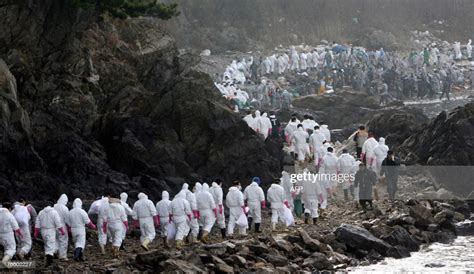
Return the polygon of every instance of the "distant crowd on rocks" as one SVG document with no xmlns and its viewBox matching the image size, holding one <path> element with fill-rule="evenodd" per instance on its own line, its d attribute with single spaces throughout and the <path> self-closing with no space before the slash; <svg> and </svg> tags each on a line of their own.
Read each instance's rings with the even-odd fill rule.
<svg viewBox="0 0 474 274">
<path fill-rule="evenodd" d="M 220 79 L 215 84 L 225 98 L 230 101 L 235 109 L 286 109 L 290 107 L 292 98 L 304 95 L 336 92 L 346 86 L 350 86 L 357 91 L 363 91 L 372 96 L 379 95 L 381 104 L 385 104 L 393 100 L 430 99 L 447 97 L 448 101 L 452 92 L 456 89 L 464 89 L 467 84 L 473 86 L 474 74 L 472 66 L 458 65 L 458 61 L 472 59 L 472 51 L 471 40 L 463 48 L 458 41 L 448 46 L 432 44 L 403 55 L 397 52 L 387 52 L 383 48 L 373 51 L 360 47 L 356 47 L 349 44 L 328 43 L 314 47 L 308 46 L 293 46 L 289 49 L 277 48 L 275 53 L 265 57 L 244 57 L 240 61 L 234 60 L 226 69 Z M 295 74 L 308 79 L 303 87 L 295 87 L 288 84 L 286 79 Z"/>
<path fill-rule="evenodd" d="M 131 208 L 127 202 L 128 194 L 105 194 L 93 202 L 87 212 L 82 207 L 81 198 L 73 199 L 72 208 L 68 207 L 69 198 L 63 193 L 55 204 L 51 203 L 37 214 L 34 206 L 24 199 L 13 202 L 3 201 L 0 211 L 0 244 L 5 248 L 2 263 L 7 264 L 13 259 L 22 260 L 31 256 L 32 238 L 42 238 L 47 265 L 51 265 L 56 254 L 62 261 L 67 261 L 70 241 L 74 247 L 73 258 L 77 261 L 84 261 L 83 253 L 86 246 L 86 227 L 98 231 L 98 244 L 103 254 L 106 254 L 106 245 L 110 243 L 112 257 L 119 258 L 128 229 L 140 228 L 140 244 L 145 251 L 149 249 L 157 234 L 161 237 L 165 248 L 169 248 L 172 240 L 177 249 L 181 249 L 186 243 L 208 242 L 213 227 L 219 228 L 222 239 L 233 237 L 236 227 L 240 235 L 247 235 L 247 230 L 253 226 L 256 234 L 262 232 L 262 212 L 269 204 L 271 230 L 276 231 L 278 223 L 285 230 L 295 224 L 295 216 L 304 218 L 304 223 L 317 225 L 318 218 L 326 218 L 324 212 L 338 197 L 337 193 L 342 189 L 345 201 L 356 200 L 363 210 L 373 210 L 372 200 L 378 193 L 372 189 L 381 179 L 386 181 L 389 200 L 396 200 L 399 161 L 385 144 L 384 138 L 377 139 L 362 126 L 351 136 L 356 148 L 355 152 L 343 149 L 337 157 L 329 129 L 325 123 L 318 124 L 311 116 L 306 115 L 301 123 L 294 115 L 283 130 L 272 112 L 269 117 L 255 110 L 255 117 L 250 114 L 243 119 L 263 138 L 284 138 L 288 150 L 295 160 L 295 169 L 302 169 L 294 173 L 283 171 L 281 178 L 274 181 L 265 193 L 261 186 L 262 180 L 256 176 L 243 188 L 241 182 L 235 180 L 224 194 L 222 180 L 216 179 L 212 184 L 196 182 L 193 187 L 186 183 L 172 199 L 167 191 L 163 191 L 161 200 L 155 204 L 143 193 L 138 194 L 138 200 Z"/>
</svg>

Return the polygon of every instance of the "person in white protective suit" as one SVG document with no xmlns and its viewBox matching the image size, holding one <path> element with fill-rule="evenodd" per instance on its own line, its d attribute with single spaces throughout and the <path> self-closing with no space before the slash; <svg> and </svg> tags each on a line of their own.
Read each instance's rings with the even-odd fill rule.
<svg viewBox="0 0 474 274">
<path fill-rule="evenodd" d="M 199 209 L 197 209 L 198 213 L 198 217 L 199 216 L 197 220 L 199 228 L 198 233 L 197 240 L 201 240 L 203 230 L 202 232 L 202 229 L 203 225 L 201 221 L 201 218 Z M 200 182 L 196 182 L 193 188 L 193 192 L 196 199 L 196 205 L 197 203 L 197 194 L 201 192 L 203 187 L 201 183 Z"/>
<path fill-rule="evenodd" d="M 200 220 L 202 224 L 202 233 L 201 240 L 203 243 L 207 243 L 209 239 L 208 237 L 216 220 L 218 214 L 218 210 L 215 203 L 214 199 L 212 195 L 209 191 L 209 185 L 206 183 L 204 183 L 200 192 L 196 196 L 197 203 L 198 209 L 200 213 Z"/>
<path fill-rule="evenodd" d="M 169 198 L 169 194 L 167 191 L 163 191 L 162 194 L 161 199 L 156 205 L 157 215 L 158 221 L 160 228 L 160 237 L 161 235 L 163 241 L 163 245 L 167 248 L 169 247 L 167 236 L 168 226 L 170 221 L 169 218 L 170 212 L 171 202 Z"/>
<path fill-rule="evenodd" d="M 281 54 L 278 58 L 278 71 L 277 71 L 279 75 L 283 74 L 285 72 L 286 68 L 286 63 L 285 63 L 286 61 L 284 56 L 282 55 Z"/>
<path fill-rule="evenodd" d="M 0 243 L 3 247 L 4 252 L 2 262 L 4 265 L 8 263 L 16 253 L 15 232 L 19 238 L 23 237 L 23 234 L 19 227 L 19 226 L 15 218 L 11 213 L 4 203 L 5 208 L 0 208 Z"/>
<path fill-rule="evenodd" d="M 323 121 L 320 127 L 320 130 L 323 135 L 324 135 L 325 139 L 327 142 L 331 142 L 331 134 L 329 128 L 328 130 L 328 125 L 324 122 Z"/>
<path fill-rule="evenodd" d="M 106 227 L 107 219 L 107 215 L 109 207 L 109 198 L 107 197 L 102 197 L 102 199 L 94 202 L 91 206 L 90 210 L 89 211 L 89 215 L 93 212 L 97 212 L 98 217 L 97 218 L 98 236 L 98 240 L 101 251 L 102 254 L 105 255 L 105 246 L 107 242 L 107 231 Z"/>
<path fill-rule="evenodd" d="M 308 115 L 304 115 L 304 119 L 301 124 L 303 125 L 303 129 L 306 131 L 311 130 L 313 130 L 315 126 L 319 126 L 312 118 L 312 117 Z"/>
<path fill-rule="evenodd" d="M 213 182 L 211 187 L 209 191 L 213 197 L 217 207 L 218 207 L 217 223 L 219 226 L 221 233 L 222 238 L 225 239 L 226 237 L 226 229 L 225 218 L 223 201 L 223 197 L 222 182 L 220 179 L 216 179 L 215 182 Z"/>
<path fill-rule="evenodd" d="M 195 194 L 189 190 L 189 185 L 186 183 L 184 183 L 182 189 L 183 190 L 185 191 L 186 195 L 186 199 L 189 203 L 192 211 L 192 215 L 193 215 L 189 225 L 190 225 L 191 230 L 190 237 L 190 241 L 188 242 L 192 243 L 196 242 L 198 237 L 199 231 L 199 226 L 198 222 L 199 218 L 199 212 L 197 208 L 197 204 Z"/>
<path fill-rule="evenodd" d="M 337 171 L 339 175 L 342 179 L 342 186 L 344 193 L 344 197 L 345 201 L 349 201 L 349 190 L 351 194 L 354 197 L 352 182 L 350 176 L 352 174 L 353 168 L 356 164 L 355 158 L 351 155 L 349 154 L 347 149 L 343 149 L 342 153 L 337 162 Z"/>
<path fill-rule="evenodd" d="M 291 142 L 294 132 L 296 132 L 298 124 L 296 121 L 296 117 L 292 117 L 290 121 L 288 123 L 285 128 L 285 140 L 288 145 L 288 147 L 290 154 L 294 157 L 295 150 L 295 146 L 294 143 Z"/>
<path fill-rule="evenodd" d="M 380 177 L 380 173 L 382 165 L 382 162 L 386 159 L 389 148 L 385 143 L 385 138 L 381 137 L 380 136 L 378 145 L 373 150 L 375 158 L 375 171 L 378 177 Z"/>
<path fill-rule="evenodd" d="M 34 236 L 36 239 L 40 233 L 44 243 L 44 249 L 48 266 L 53 262 L 53 256 L 58 250 L 58 244 L 57 235 L 58 233 L 62 235 L 66 234 L 64 227 L 64 223 L 62 223 L 59 213 L 52 207 L 48 205 L 47 207 L 40 211 L 37 217 L 35 225 Z"/>
<path fill-rule="evenodd" d="M 259 125 L 259 121 L 261 117 L 260 111 L 256 110 L 255 112 L 255 116 L 253 125 L 252 129 L 257 133 L 261 133 L 260 130 Z"/>
<path fill-rule="evenodd" d="M 337 163 L 338 159 L 333 152 L 333 148 L 328 146 L 326 154 L 323 158 L 321 165 L 320 172 L 323 176 L 322 177 L 324 188 L 326 191 L 326 195 L 323 195 L 324 200 L 323 202 L 326 206 L 321 206 L 322 209 L 326 209 L 327 206 L 327 198 L 331 198 L 335 193 L 336 188 L 338 183 L 336 179 L 337 175 Z"/>
<path fill-rule="evenodd" d="M 310 217 L 312 220 L 312 224 L 316 224 L 319 217 L 318 204 L 323 202 L 323 195 L 320 182 L 314 181 L 310 178 L 302 182 L 302 200 L 304 204 L 304 220 L 305 224 L 310 224 Z M 308 169 L 304 169 L 304 173 L 309 173 Z"/>
<path fill-rule="evenodd" d="M 326 153 L 324 150 L 324 142 L 326 141 L 326 137 L 325 136 L 321 131 L 319 126 L 314 126 L 314 130 L 309 139 L 309 143 L 312 154 L 313 152 L 314 164 L 316 167 L 320 167 L 322 160 Z"/>
<path fill-rule="evenodd" d="M 230 187 L 226 197 L 226 205 L 229 209 L 229 219 L 227 229 L 227 236 L 232 237 L 236 223 L 240 216 L 245 213 L 244 195 L 240 190 L 240 182 L 235 181 L 232 187 Z M 246 235 L 246 231 L 247 227 L 239 226 L 239 233 L 242 235 Z"/>
<path fill-rule="evenodd" d="M 365 162 L 368 169 L 375 170 L 375 163 L 376 165 L 375 158 L 374 150 L 378 143 L 371 132 L 370 134 L 369 132 L 369 137 L 364 143 L 362 147 L 361 159 Z"/>
<path fill-rule="evenodd" d="M 268 117 L 266 112 L 264 112 L 257 122 L 259 130 L 259 133 L 263 135 L 264 141 L 271 133 L 272 125 L 270 120 Z"/>
<path fill-rule="evenodd" d="M 82 208 L 82 203 L 81 199 L 77 198 L 73 201 L 73 208 L 69 212 L 68 219 L 66 223 L 70 230 L 75 249 L 74 254 L 74 261 L 84 261 L 83 254 L 86 244 L 86 231 L 85 226 L 87 225 L 92 229 L 96 229 L 96 227 L 90 220 L 88 215 Z"/>
<path fill-rule="evenodd" d="M 467 54 L 468 58 L 471 59 L 472 57 L 472 41 L 470 38 L 466 46 Z"/>
<path fill-rule="evenodd" d="M 135 220 L 136 218 L 136 214 L 128 204 L 127 202 L 128 196 L 128 194 L 124 192 L 120 194 L 121 205 L 123 206 L 128 217 L 129 216 Z M 126 231 L 124 228 L 123 233 L 123 240 L 122 245 L 120 248 L 121 250 L 125 250 L 124 246 L 124 242 L 126 237 Z"/>
<path fill-rule="evenodd" d="M 291 181 L 291 177 L 289 173 L 286 171 L 282 171 L 282 176 L 280 179 L 280 187 L 281 185 L 284 189 L 285 193 L 285 197 L 287 201 L 288 201 L 291 209 L 293 210 L 294 204 L 293 205 L 294 201 L 292 194 L 293 190 L 293 185 Z"/>
<path fill-rule="evenodd" d="M 267 75 L 271 73 L 271 68 L 272 66 L 271 61 L 269 57 L 266 57 L 262 63 L 265 76 L 266 75 Z"/>
<path fill-rule="evenodd" d="M 301 71 L 306 71 L 308 67 L 308 55 L 304 52 L 303 51 L 300 55 L 300 65 Z"/>
<path fill-rule="evenodd" d="M 297 51 L 296 50 L 294 46 L 292 46 L 291 49 L 291 65 L 290 69 L 293 71 L 299 71 L 299 68 L 300 58 Z"/>
<path fill-rule="evenodd" d="M 278 62 L 276 55 L 274 54 L 269 57 L 268 57 L 270 61 L 270 72 L 273 74 L 277 68 L 277 60 Z"/>
<path fill-rule="evenodd" d="M 140 226 L 141 236 L 140 235 L 141 246 L 143 249 L 148 251 L 149 249 L 148 245 L 153 241 L 156 235 L 155 229 L 155 225 L 158 226 L 158 221 L 156 208 L 153 202 L 149 200 L 147 195 L 143 193 L 138 193 L 138 201 L 136 201 L 133 207 L 133 211 L 135 212 L 134 226 L 138 225 Z"/>
<path fill-rule="evenodd" d="M 109 198 L 109 206 L 104 208 L 106 212 L 106 218 L 104 223 L 103 221 L 102 229 L 104 233 L 110 232 L 110 236 L 112 241 L 112 254 L 114 258 L 119 258 L 120 248 L 122 244 L 123 239 L 122 237 L 124 229 L 128 231 L 128 221 L 126 213 L 124 208 L 121 204 L 121 200 L 114 198 Z M 101 208 L 102 211 L 102 205 Z"/>
<path fill-rule="evenodd" d="M 15 203 L 13 207 L 12 213 L 16 220 L 22 232 L 22 236 L 17 237 L 19 247 L 18 256 L 21 259 L 23 259 L 25 255 L 29 254 L 31 250 L 32 246 L 32 240 L 30 230 L 30 225 L 29 227 L 31 217 L 29 212 L 26 206 L 25 206 L 20 203 Z"/>
<path fill-rule="evenodd" d="M 181 249 L 183 246 L 183 240 L 188 234 L 190 230 L 189 223 L 192 219 L 192 212 L 190 204 L 186 198 L 186 190 L 184 189 L 177 194 L 171 202 L 170 207 L 170 220 L 174 223 L 176 230 L 175 240 L 177 249 Z"/>
<path fill-rule="evenodd" d="M 453 44 L 455 55 L 455 59 L 459 60 L 462 59 L 462 55 L 460 42 L 454 42 L 454 46 Z"/>
<path fill-rule="evenodd" d="M 282 186 L 276 184 L 272 184 L 267 192 L 267 196 L 268 202 L 270 202 L 272 214 L 271 219 L 272 227 L 272 231 L 275 231 L 279 219 L 284 222 L 285 218 L 285 214 L 284 207 L 290 208 L 289 204 L 285 197 L 285 192 Z M 285 222 L 285 229 L 287 226 Z"/>
<path fill-rule="evenodd" d="M 248 223 L 249 229 L 251 229 L 252 221 L 255 225 L 255 232 L 259 233 L 261 232 L 260 227 L 261 221 L 261 209 L 266 207 L 265 196 L 262 188 L 260 187 L 261 181 L 259 177 L 254 177 L 250 185 L 245 188 L 244 193 L 244 198 L 249 208 L 248 219 Z"/>
<path fill-rule="evenodd" d="M 245 115 L 243 119 L 247 124 L 248 126 L 254 130 L 256 127 L 255 122 L 256 124 L 256 122 L 250 111 L 248 111 L 246 115 L 246 117 Z"/>
<path fill-rule="evenodd" d="M 297 160 L 301 162 L 303 162 L 305 159 L 308 152 L 307 141 L 309 134 L 304 130 L 302 125 L 300 123 L 297 127 L 297 129 L 295 133 L 294 131 L 292 138 L 291 143 L 294 143 L 295 147 L 295 151 L 298 156 Z"/>
<path fill-rule="evenodd" d="M 54 204 L 54 209 L 58 212 L 64 231 L 68 231 L 66 225 L 66 221 L 68 217 L 69 210 L 67 206 L 66 206 L 68 202 L 68 198 L 66 194 L 62 194 L 55 205 Z M 60 260 L 64 261 L 68 261 L 67 255 L 68 247 L 68 232 L 63 235 L 59 233 L 60 234 L 56 234 L 58 242 L 58 256 Z"/>
</svg>

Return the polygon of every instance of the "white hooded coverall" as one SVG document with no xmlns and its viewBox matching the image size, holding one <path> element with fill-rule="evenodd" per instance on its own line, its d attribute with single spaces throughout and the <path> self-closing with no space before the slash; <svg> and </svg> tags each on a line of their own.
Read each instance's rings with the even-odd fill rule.
<svg viewBox="0 0 474 274">
<path fill-rule="evenodd" d="M 309 142 L 311 148 L 313 153 L 314 161 L 314 165 L 318 167 L 321 163 L 322 159 L 326 153 L 325 154 L 323 142 L 327 139 L 326 138 L 322 132 L 318 129 L 314 131 L 310 137 Z"/>
<path fill-rule="evenodd" d="M 375 157 L 374 150 L 378 143 L 375 139 L 374 137 L 369 137 L 364 143 L 362 149 L 362 153 L 364 156 L 366 160 L 366 163 L 367 167 L 374 171 L 375 167 Z"/>
<path fill-rule="evenodd" d="M 350 174 L 352 174 L 353 168 L 356 163 L 356 162 L 353 156 L 347 153 L 342 153 L 337 162 L 337 170 L 340 175 L 341 173 L 341 175 L 344 181 L 343 184 L 343 189 L 349 189 L 350 185 L 351 185 Z"/>
<path fill-rule="evenodd" d="M 188 221 L 191 219 L 192 211 L 189 203 L 186 199 L 186 190 L 183 189 L 177 194 L 171 202 L 170 207 L 170 216 L 172 216 L 171 222 L 172 220 L 176 227 L 176 233 L 175 240 L 180 241 L 188 235 L 190 229 Z"/>
<path fill-rule="evenodd" d="M 292 144 L 294 141 L 295 147 L 295 151 L 298 155 L 298 160 L 300 161 L 304 161 L 307 153 L 308 151 L 307 143 L 306 141 L 309 136 L 307 132 L 302 128 L 304 127 L 299 127 L 293 134 L 292 140 Z"/>
<path fill-rule="evenodd" d="M 45 255 L 54 255 L 58 250 L 58 241 L 57 239 L 58 229 L 63 228 L 64 224 L 62 223 L 59 215 L 57 211 L 49 206 L 40 211 L 36 219 L 35 228 L 40 229 L 41 234 L 44 244 Z"/>
<path fill-rule="evenodd" d="M 285 196 L 284 190 L 281 186 L 276 184 L 272 184 L 270 188 L 268 189 L 267 194 L 267 198 L 271 205 L 272 214 L 271 221 L 274 224 L 278 223 L 278 222 L 279 217 L 281 221 L 284 222 L 284 212 L 285 202 L 287 203 Z"/>
<path fill-rule="evenodd" d="M 128 196 L 129 195 L 125 192 L 120 194 L 121 205 L 124 207 L 127 217 L 128 216 L 132 217 L 132 219 L 136 220 L 136 216 L 135 212 L 131 209 L 127 202 Z M 123 240 L 125 240 L 126 236 L 126 229 L 124 229 L 123 232 Z"/>
<path fill-rule="evenodd" d="M 147 238 L 150 242 L 153 241 L 156 235 L 154 223 L 154 219 L 157 214 L 156 208 L 153 202 L 149 200 L 147 195 L 143 193 L 138 193 L 138 201 L 134 203 L 133 210 L 136 214 L 135 218 L 139 220 L 140 229 L 141 233 L 140 240 L 143 243 Z"/>
<path fill-rule="evenodd" d="M 389 150 L 389 148 L 385 143 L 385 139 L 381 137 L 380 139 L 379 137 L 379 143 L 373 150 L 375 158 L 375 172 L 376 172 L 379 177 L 380 175 L 380 174 L 382 163 L 386 158 Z"/>
<path fill-rule="evenodd" d="M 216 220 L 217 208 L 214 199 L 212 195 L 209 191 L 209 187 L 206 183 L 202 185 L 202 190 L 196 194 L 197 206 L 200 213 L 200 222 L 202 226 L 203 231 L 210 232 Z"/>
<path fill-rule="evenodd" d="M 170 212 L 171 202 L 169 199 L 169 194 L 167 191 L 163 191 L 162 194 L 162 198 L 156 205 L 157 214 L 158 214 L 160 222 L 160 236 L 162 237 L 166 237 L 167 235 L 168 225 L 170 220 L 169 219 Z"/>
<path fill-rule="evenodd" d="M 244 197 L 242 193 L 238 188 L 233 186 L 229 188 L 229 191 L 226 197 L 226 205 L 229 209 L 229 218 L 227 230 L 227 235 L 233 235 L 235 224 L 236 222 L 242 214 L 245 214 L 243 207 L 245 206 L 244 201 Z M 239 233 L 245 236 L 247 227 L 239 227 Z"/>
<path fill-rule="evenodd" d="M 222 229 L 226 228 L 225 219 L 224 209 L 223 200 L 223 193 L 222 189 L 217 183 L 213 182 L 211 187 L 209 191 L 213 197 L 217 207 L 218 207 L 217 223 L 218 223 L 220 229 Z"/>
<path fill-rule="evenodd" d="M 30 225 L 29 227 L 31 217 L 27 207 L 20 204 L 16 204 L 12 212 L 22 232 L 22 237 L 17 237 L 18 242 L 20 247 L 19 253 L 24 255 L 30 253 L 32 246 L 32 240 L 30 230 Z"/>
<path fill-rule="evenodd" d="M 307 180 L 302 182 L 302 199 L 304 204 L 305 212 L 310 214 L 312 218 L 317 218 L 319 217 L 318 206 L 319 201 L 322 200 L 322 193 L 323 191 L 319 182 L 318 181 L 314 182 L 311 180 Z"/>
<path fill-rule="evenodd" d="M 189 225 L 190 225 L 192 236 L 196 239 L 199 233 L 199 226 L 198 222 L 199 212 L 197 208 L 197 204 L 195 194 L 189 190 L 189 186 L 186 182 L 185 184 L 183 184 L 182 190 L 184 190 L 186 195 L 186 200 L 189 202 L 193 215 Z"/>
<path fill-rule="evenodd" d="M 123 230 L 125 230 L 124 222 L 127 222 L 127 216 L 123 207 L 118 199 L 110 199 L 113 200 L 109 204 L 108 208 L 106 208 L 106 213 L 107 218 L 106 220 L 107 224 L 107 228 L 110 234 L 112 241 L 112 245 L 119 248 L 122 244 L 123 238 Z M 103 229 L 100 226 L 99 229 Z"/>
<path fill-rule="evenodd" d="M 103 231 L 103 224 L 107 222 L 107 215 L 109 208 L 109 201 L 108 197 L 102 197 L 102 199 L 98 201 L 97 205 L 98 215 L 97 221 L 98 233 L 98 239 L 99 245 L 105 246 L 107 241 L 107 233 Z M 90 211 L 89 209 L 89 213 L 90 215 L 93 208 L 92 206 L 97 202 L 97 201 L 92 204 Z"/>
<path fill-rule="evenodd" d="M 54 204 L 54 209 L 56 210 L 60 217 L 61 225 L 66 233 L 65 232 L 63 236 L 59 233 L 55 234 L 57 235 L 58 245 L 58 254 L 59 258 L 65 258 L 67 257 L 68 245 L 68 236 L 66 224 L 67 217 L 68 219 L 69 210 L 66 205 L 67 205 L 68 199 L 67 195 L 63 194 L 62 194 L 55 205 Z"/>
<path fill-rule="evenodd" d="M 12 215 L 8 209 L 4 208 L 0 208 L 0 245 L 2 245 L 4 249 L 4 256 L 9 256 L 10 258 L 14 256 L 16 252 L 16 244 L 15 240 L 14 231 L 18 230 L 19 226 L 13 215 Z"/>
<path fill-rule="evenodd" d="M 254 223 L 261 223 L 261 209 L 262 203 L 265 203 L 265 198 L 263 190 L 256 182 L 252 182 L 250 185 L 245 188 L 244 193 L 244 198 L 247 202 L 247 206 L 249 207 L 249 217 L 251 217 L 252 218 Z"/>
<path fill-rule="evenodd" d="M 73 203 L 73 208 L 69 212 L 69 216 L 67 221 L 67 225 L 71 228 L 71 232 L 72 238 L 75 248 L 80 248 L 85 249 L 86 239 L 86 231 L 85 226 L 91 223 L 87 213 L 82 209 L 82 202 L 80 198 L 76 198 Z"/>
</svg>

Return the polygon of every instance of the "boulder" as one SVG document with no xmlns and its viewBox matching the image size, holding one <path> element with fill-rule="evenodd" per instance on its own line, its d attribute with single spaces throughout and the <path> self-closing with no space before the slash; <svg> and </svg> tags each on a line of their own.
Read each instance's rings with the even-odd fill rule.
<svg viewBox="0 0 474 274">
<path fill-rule="evenodd" d="M 321 243 L 317 240 L 310 237 L 309 235 L 303 228 L 299 227 L 298 229 L 297 227 L 297 232 L 298 232 L 306 248 L 312 251 L 322 251 Z"/>
<path fill-rule="evenodd" d="M 417 251 L 419 250 L 419 246 L 420 244 L 418 242 L 407 230 L 400 226 L 396 226 L 393 231 L 389 234 L 381 237 L 381 239 L 385 241 L 393 246 L 402 246 L 406 248 L 410 251 Z"/>
<path fill-rule="evenodd" d="M 432 214 L 432 211 L 424 206 L 420 204 L 416 204 L 418 205 L 412 206 L 411 205 L 410 210 L 409 212 L 410 216 L 414 218 L 415 220 L 415 225 L 418 226 L 427 226 L 435 221 Z"/>
<path fill-rule="evenodd" d="M 331 270 L 333 267 L 331 263 L 328 258 L 324 254 L 317 252 L 315 252 L 309 257 L 304 260 L 302 265 L 300 265 L 304 268 L 308 268 L 312 270 Z"/>
<path fill-rule="evenodd" d="M 265 259 L 265 260 L 271 264 L 276 267 L 279 267 L 288 265 L 288 259 L 284 256 L 277 254 L 271 254 L 267 253 L 266 254 L 262 254 L 258 255 L 260 256 Z"/>
<path fill-rule="evenodd" d="M 352 248 L 357 250 L 359 249 L 369 251 L 373 249 L 378 252 L 384 256 L 386 256 L 388 251 L 391 247 L 391 245 L 384 241 L 377 238 L 365 229 L 354 225 L 343 224 L 336 229 L 335 233 L 337 237 L 338 241 L 344 243 Z"/>
<path fill-rule="evenodd" d="M 186 272 L 198 272 L 203 274 L 204 270 L 186 261 L 178 259 L 167 259 L 163 264 L 163 270 L 165 270 L 168 272 L 173 272 L 177 271 Z"/>
</svg>

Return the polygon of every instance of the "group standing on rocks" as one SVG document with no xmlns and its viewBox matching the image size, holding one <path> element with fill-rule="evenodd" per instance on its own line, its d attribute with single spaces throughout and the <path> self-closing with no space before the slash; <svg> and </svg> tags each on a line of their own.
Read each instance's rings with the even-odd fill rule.
<svg viewBox="0 0 474 274">
<path fill-rule="evenodd" d="M 286 50 L 281 49 L 267 57 L 260 57 L 258 61 L 252 56 L 239 61 L 235 60 L 228 66 L 220 79 L 215 84 L 225 98 L 229 101 L 236 111 L 240 109 L 287 109 L 291 107 L 291 99 L 297 96 L 337 91 L 345 86 L 350 86 L 357 91 L 364 91 L 370 96 L 380 96 L 380 104 L 386 104 L 393 100 L 420 99 L 424 98 L 433 99 L 438 96 L 441 100 L 445 95 L 448 100 L 454 87 L 463 88 L 468 81 L 472 87 L 474 78 L 474 71 L 471 67 L 467 69 L 461 65 L 457 65 L 458 60 L 472 60 L 472 47 L 470 41 L 462 50 L 459 42 L 449 45 L 438 45 L 434 43 L 418 50 L 414 50 L 404 55 L 397 52 L 387 52 L 383 48 L 373 51 L 360 47 L 333 42 L 314 47 L 306 46 L 292 47 Z M 285 79 L 294 74 L 307 78 L 307 84 L 303 87 L 291 87 Z"/>
</svg>

